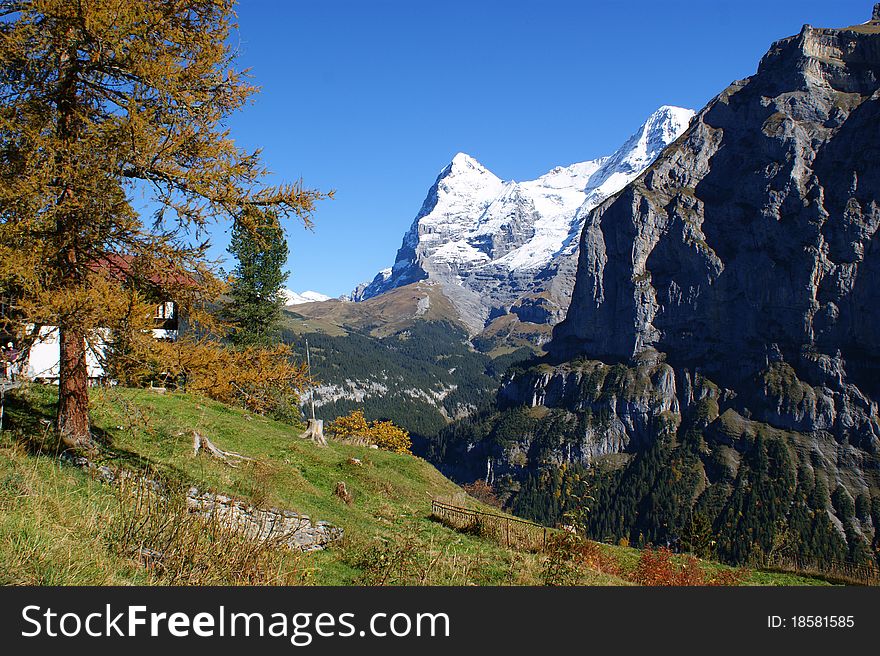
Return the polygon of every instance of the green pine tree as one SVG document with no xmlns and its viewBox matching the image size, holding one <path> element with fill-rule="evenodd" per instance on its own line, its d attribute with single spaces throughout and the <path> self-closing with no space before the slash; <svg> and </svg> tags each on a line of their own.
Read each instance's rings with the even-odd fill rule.
<svg viewBox="0 0 880 656">
<path fill-rule="evenodd" d="M 231 325 L 230 338 L 236 346 L 265 346 L 279 339 L 279 323 L 284 302 L 282 288 L 288 274 L 282 270 L 289 253 L 283 229 L 275 215 L 267 212 L 258 221 L 242 223 L 237 221 L 233 226 L 231 240 L 228 252 L 236 258 L 237 263 L 233 271 L 229 295 L 230 299 L 226 306 L 226 316 Z"/>
</svg>

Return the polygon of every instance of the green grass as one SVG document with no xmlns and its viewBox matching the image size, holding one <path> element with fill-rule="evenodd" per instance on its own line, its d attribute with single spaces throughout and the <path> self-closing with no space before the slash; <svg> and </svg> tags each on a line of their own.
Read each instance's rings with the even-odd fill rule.
<svg viewBox="0 0 880 656">
<path fill-rule="evenodd" d="M 145 470 L 180 490 L 192 485 L 237 496 L 257 505 L 292 509 L 343 528 L 346 538 L 325 551 L 287 557 L 282 564 L 307 583 L 327 585 L 375 584 L 540 585 L 543 555 L 512 551 L 486 539 L 457 532 L 429 518 L 432 498 L 478 509 L 487 509 L 420 458 L 334 442 L 323 448 L 301 439 L 296 428 L 211 401 L 176 393 L 161 395 L 145 390 L 109 388 L 91 390 L 93 429 L 105 445 L 100 461 L 109 466 Z M 116 550 L 118 525 L 127 512 L 117 490 L 39 450 L 50 447 L 52 440 L 46 426 L 53 412 L 54 389 L 33 386 L 10 398 L 0 449 L 0 584 L 160 584 L 131 556 Z M 192 455 L 192 430 L 208 436 L 218 447 L 256 459 L 236 469 L 209 457 Z M 816 582 L 788 575 L 751 572 L 747 583 L 766 585 L 802 585 Z M 622 578 L 588 571 L 583 583 L 599 585 L 628 584 Z M 606 546 L 626 569 L 638 560 L 638 550 Z M 338 482 L 344 482 L 354 499 L 350 506 L 332 494 Z"/>
<path fill-rule="evenodd" d="M 742 581 L 743 585 L 760 586 L 820 586 L 829 585 L 826 581 L 783 572 L 768 572 L 747 568 L 743 568 L 744 577 Z M 639 549 L 624 546 L 601 544 L 602 548 L 608 553 L 614 556 L 619 564 L 624 569 L 635 568 L 641 553 Z M 737 569 L 730 566 L 713 561 L 701 560 L 700 564 L 703 569 L 711 573 L 727 570 Z M 681 557 L 674 558 L 681 563 Z"/>
<path fill-rule="evenodd" d="M 311 583 L 331 585 L 369 582 L 370 558 L 394 549 L 413 548 L 436 564 L 411 563 L 410 571 L 392 572 L 394 579 L 409 582 L 473 584 L 535 584 L 541 568 L 538 555 L 514 553 L 480 538 L 459 534 L 428 518 L 432 497 L 479 508 L 478 504 L 421 458 L 333 442 L 323 449 L 299 438 L 298 429 L 211 401 L 179 394 L 159 395 L 145 390 L 92 389 L 92 421 L 97 434 L 110 445 L 102 464 L 147 470 L 167 481 L 228 493 L 261 505 L 293 509 L 344 528 L 346 539 L 329 550 L 307 555 Z M 120 508 L 112 487 L 90 479 L 86 474 L 47 455 L 36 456 L 15 445 L 8 430 L 0 446 L 0 480 L 3 484 L 0 560 L 26 569 L 0 571 L 0 583 L 43 584 L 119 584 L 144 582 L 144 576 L 135 563 L 108 552 L 108 530 Z M 54 396 L 52 389 L 30 388 L 25 399 L 8 408 L 7 421 L 20 436 L 40 432 L 40 419 L 49 420 Z M 251 456 L 257 461 L 236 469 L 209 458 L 192 456 L 192 429 L 202 432 L 221 448 Z M 332 494 L 338 481 L 344 481 L 355 498 L 350 506 Z M 14 553 L 23 550 L 41 555 L 32 568 Z M 349 457 L 361 460 L 361 466 L 349 464 Z"/>
</svg>

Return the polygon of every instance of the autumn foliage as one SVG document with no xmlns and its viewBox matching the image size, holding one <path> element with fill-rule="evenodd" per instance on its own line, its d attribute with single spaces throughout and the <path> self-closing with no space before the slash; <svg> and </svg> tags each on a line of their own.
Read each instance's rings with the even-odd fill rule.
<svg viewBox="0 0 880 656">
<path fill-rule="evenodd" d="M 280 221 L 295 217 L 308 226 L 317 203 L 333 194 L 305 189 L 301 183 L 273 185 L 259 152 L 240 149 L 227 129 L 228 117 L 247 104 L 258 89 L 236 65 L 234 0 L 0 0 L 0 290 L 17 324 L 56 326 L 60 348 L 57 430 L 68 447 L 95 447 L 89 428 L 86 344 L 95 328 L 112 328 L 127 312 L 123 297 L 104 294 L 105 283 L 93 274 L 103 263 L 124 259 L 174 269 L 174 276 L 148 276 L 137 288 L 159 287 L 160 296 L 187 306 L 182 294 L 213 301 L 217 287 L 206 237 L 217 222 L 234 221 L 253 233 L 256 218 L 271 210 Z M 183 277 L 192 283 L 190 291 L 171 284 Z M 151 206 L 150 213 L 142 216 L 134 204 Z M 28 335 L 16 335 L 25 347 Z"/>
<path fill-rule="evenodd" d="M 702 585 L 723 586 L 733 586 L 742 584 L 743 574 L 740 570 L 723 570 L 715 572 L 709 572 L 701 566 L 697 558 L 690 556 L 682 556 L 678 562 L 674 562 L 672 551 L 664 547 L 657 549 L 646 549 L 642 551 L 636 570 L 628 577 L 635 583 L 647 586 L 698 586 Z"/>
<path fill-rule="evenodd" d="M 492 486 L 482 479 L 479 479 L 470 484 L 462 485 L 462 489 L 470 496 L 479 501 L 486 504 L 497 508 L 501 508 L 503 504 L 496 494 Z"/>
<path fill-rule="evenodd" d="M 114 363 L 114 372 L 122 382 L 131 385 L 142 384 L 148 380 L 211 398 L 224 403 L 242 406 L 257 414 L 272 415 L 279 419 L 299 418 L 299 398 L 308 381 L 305 365 L 293 359 L 291 346 L 280 344 L 270 347 L 230 348 L 212 340 L 186 337 L 176 341 L 157 341 L 149 338 L 124 361 L 118 360 Z"/>
<path fill-rule="evenodd" d="M 340 439 L 349 438 L 360 438 L 378 446 L 379 448 L 397 453 L 411 453 L 412 444 L 408 431 L 395 425 L 391 422 L 378 420 L 367 422 L 362 410 L 356 410 L 345 416 L 338 417 L 327 425 L 326 432 Z"/>
<path fill-rule="evenodd" d="M 584 539 L 576 534 L 567 531 L 563 531 L 551 536 L 547 541 L 546 550 L 547 556 L 542 574 L 545 585 L 554 586 L 564 586 L 581 585 L 585 574 L 589 572 L 599 572 L 615 575 L 620 574 L 620 569 L 615 559 L 603 551 L 596 542 Z"/>
</svg>

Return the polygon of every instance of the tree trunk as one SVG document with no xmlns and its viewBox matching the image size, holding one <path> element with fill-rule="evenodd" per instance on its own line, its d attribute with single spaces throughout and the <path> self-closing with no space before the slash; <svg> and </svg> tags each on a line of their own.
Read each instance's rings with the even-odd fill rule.
<svg viewBox="0 0 880 656">
<path fill-rule="evenodd" d="M 64 445 L 70 448 L 83 448 L 90 449 L 94 447 L 89 428 L 88 403 L 88 375 L 86 363 L 86 354 L 85 337 L 83 331 L 78 329 L 60 327 L 59 399 L 58 403 L 57 428 Z"/>
<path fill-rule="evenodd" d="M 92 450 L 95 446 L 90 434 L 88 411 L 88 374 L 86 360 L 85 332 L 82 327 L 72 327 L 79 323 L 75 320 L 66 322 L 62 319 L 59 323 L 59 396 L 57 410 L 57 430 L 62 441 L 66 447 Z M 71 145 L 78 139 L 77 104 L 77 54 L 76 45 L 73 41 L 74 30 L 72 26 L 66 26 L 58 52 L 58 87 L 57 98 L 58 118 L 57 133 L 63 145 L 56 157 L 57 164 L 70 164 Z M 77 247 L 76 231 L 82 223 L 75 210 L 58 211 L 57 234 L 61 240 L 58 271 L 63 284 L 81 283 Z M 74 191 L 67 180 L 57 180 L 55 184 L 63 190 L 58 199 L 58 204 L 63 205 L 75 198 Z"/>
</svg>

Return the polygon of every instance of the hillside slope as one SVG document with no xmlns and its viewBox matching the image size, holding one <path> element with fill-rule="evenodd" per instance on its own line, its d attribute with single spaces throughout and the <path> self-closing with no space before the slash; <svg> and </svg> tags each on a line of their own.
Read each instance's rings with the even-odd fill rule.
<svg viewBox="0 0 880 656">
<path fill-rule="evenodd" d="M 483 508 L 421 458 L 337 443 L 322 448 L 298 438 L 295 428 L 210 401 L 181 394 L 160 395 L 144 390 L 94 388 L 92 408 L 95 432 L 104 445 L 99 464 L 119 470 L 136 471 L 163 482 L 170 490 L 192 486 L 227 494 L 256 506 L 292 509 L 345 529 L 345 538 L 321 552 L 294 554 L 243 565 L 272 565 L 268 571 L 241 572 L 236 554 L 224 553 L 224 541 L 186 532 L 182 526 L 172 526 L 200 544 L 201 553 L 189 543 L 176 555 L 165 546 L 164 562 L 169 569 L 173 557 L 180 566 L 174 581 L 160 569 L 146 569 L 144 557 L 154 558 L 157 544 L 135 540 L 135 553 L 121 548 L 126 536 L 143 524 L 174 522 L 174 515 L 148 516 L 130 504 L 131 498 L 44 450 L 50 445 L 41 420 L 51 415 L 54 390 L 34 387 L 10 399 L 0 450 L 0 584 L 77 585 L 177 583 L 443 584 L 447 585 L 540 584 L 543 556 L 510 550 L 478 536 L 459 533 L 429 519 L 431 499 L 438 498 L 471 508 Z M 221 447 L 255 459 L 236 468 L 192 452 L 192 428 L 208 436 Z M 746 582 L 796 584 L 814 582 L 796 577 L 752 572 Z M 617 585 L 625 582 L 612 575 L 586 571 L 583 583 Z M 333 493 L 338 483 L 343 481 L 352 497 L 350 506 Z M 625 563 L 634 560 L 633 551 L 606 546 Z M 248 545 L 232 545 L 247 553 Z"/>
</svg>

